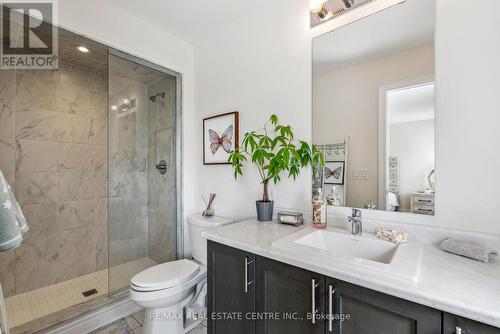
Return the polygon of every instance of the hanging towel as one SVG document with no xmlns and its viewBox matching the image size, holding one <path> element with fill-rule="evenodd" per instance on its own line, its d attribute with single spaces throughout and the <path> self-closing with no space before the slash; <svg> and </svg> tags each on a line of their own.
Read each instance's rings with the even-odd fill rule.
<svg viewBox="0 0 500 334">
<path fill-rule="evenodd" d="M 396 194 L 392 192 L 387 192 L 386 197 L 386 209 L 389 211 L 395 211 L 400 204 L 399 203 L 398 198 Z"/>
<path fill-rule="evenodd" d="M 482 262 L 487 263 L 492 259 L 498 255 L 498 252 L 492 249 L 473 244 L 467 243 L 452 239 L 446 239 L 440 243 L 440 249 L 447 252 L 466 257 Z"/>
<path fill-rule="evenodd" d="M 20 246 L 23 239 L 22 235 L 28 231 L 28 225 L 19 205 L 13 194 L 11 189 L 6 180 L 2 172 L 0 170 L 0 252 L 6 251 Z"/>
</svg>

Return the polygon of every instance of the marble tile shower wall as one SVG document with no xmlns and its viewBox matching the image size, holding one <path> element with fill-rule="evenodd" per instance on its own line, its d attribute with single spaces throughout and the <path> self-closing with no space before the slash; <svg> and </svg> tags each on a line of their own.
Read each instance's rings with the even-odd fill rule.
<svg viewBox="0 0 500 334">
<path fill-rule="evenodd" d="M 159 263 L 171 261 L 176 259 L 176 182 L 175 127 L 176 93 L 176 79 L 172 77 L 166 77 L 150 85 L 148 89 L 148 97 L 165 91 L 165 97 L 157 99 L 155 103 L 148 100 L 149 134 L 149 168 L 148 185 L 149 201 L 148 222 L 149 230 L 148 253 L 150 258 Z M 161 175 L 154 167 L 161 160 L 166 160 L 168 165 L 167 174 Z"/>
<path fill-rule="evenodd" d="M 122 117 L 117 111 L 111 111 L 109 117 L 109 152 L 110 156 L 109 191 L 109 229 L 110 233 L 109 246 L 109 263 L 111 267 L 147 256 L 148 206 L 148 184 L 147 180 L 148 166 L 148 149 L 147 86 L 139 81 L 124 77 L 110 75 L 110 105 L 120 105 L 124 99 L 136 98 L 136 107 L 132 113 Z M 122 288 L 110 286 L 111 291 Z M 110 276 L 114 274 L 113 269 L 110 269 Z"/>
<path fill-rule="evenodd" d="M 21 247 L 12 252 L 0 254 L 0 279 L 7 296 L 18 294 L 103 269 L 107 266 L 107 70 L 94 71 L 68 63 L 61 63 L 58 71 L 14 71 L 2 70 L 0 77 L 0 169 L 4 171 L 29 222 L 30 228 Z"/>
</svg>

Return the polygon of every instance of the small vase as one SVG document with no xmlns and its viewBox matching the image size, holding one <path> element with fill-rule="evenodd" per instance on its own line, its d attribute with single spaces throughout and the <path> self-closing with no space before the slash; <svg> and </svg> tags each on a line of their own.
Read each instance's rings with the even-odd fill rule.
<svg viewBox="0 0 500 334">
<path fill-rule="evenodd" d="M 273 211 L 274 201 L 265 202 L 261 201 L 256 201 L 257 215 L 258 221 L 265 222 L 272 221 L 273 215 Z"/>
</svg>

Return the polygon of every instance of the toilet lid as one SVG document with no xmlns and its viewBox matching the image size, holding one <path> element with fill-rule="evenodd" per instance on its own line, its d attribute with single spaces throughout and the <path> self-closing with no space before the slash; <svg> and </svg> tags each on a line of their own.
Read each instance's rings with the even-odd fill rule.
<svg viewBox="0 0 500 334">
<path fill-rule="evenodd" d="M 147 269 L 134 276 L 131 280 L 131 284 L 141 290 L 145 291 L 158 290 L 170 288 L 177 286 L 187 281 L 196 275 L 200 269 L 200 265 L 190 260 L 185 259 L 176 261 L 160 264 Z"/>
</svg>

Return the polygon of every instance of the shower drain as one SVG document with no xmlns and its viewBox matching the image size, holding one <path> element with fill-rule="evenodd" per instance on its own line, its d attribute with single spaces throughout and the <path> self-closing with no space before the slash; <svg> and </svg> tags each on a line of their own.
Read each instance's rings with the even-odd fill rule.
<svg viewBox="0 0 500 334">
<path fill-rule="evenodd" d="M 84 297 L 88 297 L 97 293 L 98 293 L 97 289 L 94 288 L 94 289 L 89 290 L 82 292 L 82 294 Z"/>
</svg>

